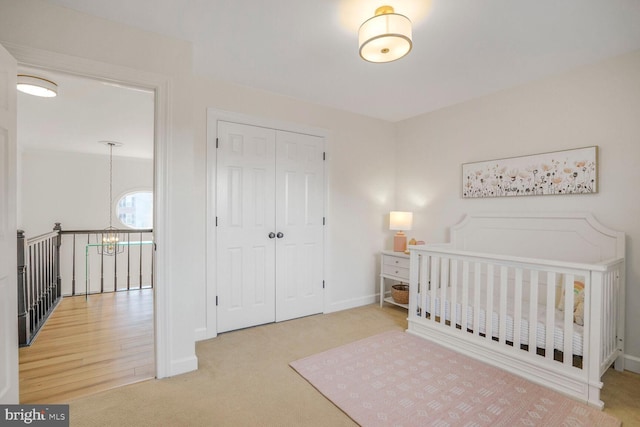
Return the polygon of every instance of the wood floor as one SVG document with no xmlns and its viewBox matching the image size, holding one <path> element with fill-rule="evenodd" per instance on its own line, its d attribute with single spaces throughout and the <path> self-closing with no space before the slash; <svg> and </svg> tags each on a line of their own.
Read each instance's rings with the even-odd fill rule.
<svg viewBox="0 0 640 427">
<path fill-rule="evenodd" d="M 64 298 L 41 330 L 34 343 L 29 347 L 21 348 L 19 354 L 20 403 L 67 403 L 76 398 L 154 377 L 153 289 L 90 295 L 86 302 L 84 296 L 68 297 Z"/>
</svg>

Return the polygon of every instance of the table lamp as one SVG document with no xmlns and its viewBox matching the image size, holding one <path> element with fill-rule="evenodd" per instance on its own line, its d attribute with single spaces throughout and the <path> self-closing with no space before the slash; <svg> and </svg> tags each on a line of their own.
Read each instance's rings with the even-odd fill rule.
<svg viewBox="0 0 640 427">
<path fill-rule="evenodd" d="M 397 231 L 394 237 L 394 252 L 402 252 L 406 251 L 407 241 L 404 231 L 410 231 L 412 227 L 413 212 L 408 212 L 392 211 L 390 214 L 390 221 L 389 229 Z"/>
</svg>

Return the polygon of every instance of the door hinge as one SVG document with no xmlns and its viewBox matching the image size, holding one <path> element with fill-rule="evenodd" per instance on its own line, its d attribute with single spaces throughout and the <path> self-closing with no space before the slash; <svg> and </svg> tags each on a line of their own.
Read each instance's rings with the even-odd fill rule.
<svg viewBox="0 0 640 427">
<path fill-rule="evenodd" d="M 153 250 L 156 251 L 157 251 L 157 244 L 155 241 L 153 244 Z"/>
<path fill-rule="evenodd" d="M 215 220 L 215 225 L 217 228 L 218 224 L 218 218 L 216 215 Z"/>
<path fill-rule="evenodd" d="M 322 284 L 323 284 L 322 288 L 325 289 L 325 282 L 323 279 Z"/>
<path fill-rule="evenodd" d="M 326 217 L 323 217 L 323 226 L 326 225 Z"/>
<path fill-rule="evenodd" d="M 326 159 L 326 152 L 323 152 L 323 161 L 327 160 Z"/>
<path fill-rule="evenodd" d="M 219 140 L 220 139 L 216 138 L 216 148 L 219 148 Z"/>
<path fill-rule="evenodd" d="M 218 306 L 218 297 L 216 294 L 216 306 Z"/>
</svg>

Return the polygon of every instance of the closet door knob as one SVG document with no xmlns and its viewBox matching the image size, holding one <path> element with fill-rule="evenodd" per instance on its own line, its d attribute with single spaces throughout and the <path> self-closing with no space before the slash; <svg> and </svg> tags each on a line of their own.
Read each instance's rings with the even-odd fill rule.
<svg viewBox="0 0 640 427">
<path fill-rule="evenodd" d="M 268 236 L 271 240 L 272 239 L 276 237 L 276 234 L 273 232 L 270 232 Z"/>
<path fill-rule="evenodd" d="M 277 234 L 277 238 L 281 238 L 285 236 L 284 235 L 282 232 L 278 232 Z"/>
</svg>

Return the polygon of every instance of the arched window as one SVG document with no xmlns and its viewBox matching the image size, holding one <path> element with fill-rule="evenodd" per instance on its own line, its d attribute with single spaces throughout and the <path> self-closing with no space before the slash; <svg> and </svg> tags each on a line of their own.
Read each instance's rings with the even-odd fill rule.
<svg viewBox="0 0 640 427">
<path fill-rule="evenodd" d="M 153 228 L 153 192 L 147 190 L 126 193 L 118 201 L 116 209 L 116 216 L 125 227 L 136 229 L 149 229 Z"/>
</svg>

